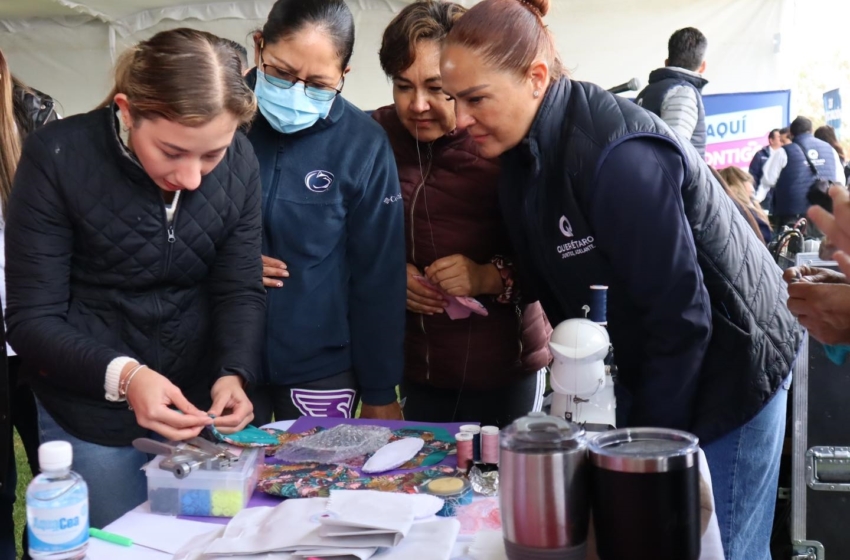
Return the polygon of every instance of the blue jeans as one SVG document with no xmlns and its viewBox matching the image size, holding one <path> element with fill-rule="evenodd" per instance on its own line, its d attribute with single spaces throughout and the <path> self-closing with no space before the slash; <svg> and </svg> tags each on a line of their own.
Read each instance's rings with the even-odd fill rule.
<svg viewBox="0 0 850 560">
<path fill-rule="evenodd" d="M 109 447 L 80 440 L 63 430 L 37 400 L 39 438 L 41 443 L 56 440 L 63 440 L 71 443 L 73 450 L 73 470 L 80 474 L 88 485 L 89 498 L 90 526 L 97 528 L 102 528 L 147 500 L 147 486 L 145 472 L 139 469 L 151 459 L 147 454 L 141 453 L 131 446 L 117 447 Z"/>
<path fill-rule="evenodd" d="M 770 560 L 770 543 L 778 484 L 779 466 L 785 431 L 786 406 L 791 380 L 790 374 L 771 401 L 748 423 L 721 438 L 703 446 L 711 474 L 716 511 L 726 560 Z"/>
</svg>

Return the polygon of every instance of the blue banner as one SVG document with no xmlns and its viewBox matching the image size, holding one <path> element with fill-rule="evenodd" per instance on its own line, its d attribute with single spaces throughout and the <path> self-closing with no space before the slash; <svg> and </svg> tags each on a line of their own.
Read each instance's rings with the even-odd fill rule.
<svg viewBox="0 0 850 560">
<path fill-rule="evenodd" d="M 824 93 L 823 98 L 826 123 L 834 128 L 839 139 L 841 138 L 842 118 L 842 107 L 840 91 L 838 88 Z"/>
<path fill-rule="evenodd" d="M 707 138 L 706 161 L 715 168 L 720 169 L 731 166 L 747 168 L 757 152 L 768 143 L 768 136 L 771 130 L 787 126 L 790 120 L 790 90 L 764 92 L 708 95 L 703 96 L 706 113 Z"/>
</svg>

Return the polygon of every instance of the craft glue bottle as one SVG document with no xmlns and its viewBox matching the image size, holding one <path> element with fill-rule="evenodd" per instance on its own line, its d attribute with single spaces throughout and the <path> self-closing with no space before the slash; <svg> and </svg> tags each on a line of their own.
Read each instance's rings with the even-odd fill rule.
<svg viewBox="0 0 850 560">
<path fill-rule="evenodd" d="M 73 454 L 71 444 L 65 441 L 52 441 L 40 445 L 38 452 L 41 473 L 32 480 L 27 489 L 26 500 L 29 546 L 29 553 L 33 560 L 77 560 L 85 557 L 89 539 L 89 509 L 87 484 L 80 475 L 71 470 Z"/>
</svg>

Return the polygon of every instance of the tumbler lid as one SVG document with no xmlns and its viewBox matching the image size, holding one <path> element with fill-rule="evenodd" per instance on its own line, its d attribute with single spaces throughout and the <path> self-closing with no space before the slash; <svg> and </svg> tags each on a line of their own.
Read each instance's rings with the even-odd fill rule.
<svg viewBox="0 0 850 560">
<path fill-rule="evenodd" d="M 530 412 L 527 416 L 519 418 L 507 428 L 501 431 L 500 445 L 504 449 L 522 452 L 529 452 L 566 451 L 586 448 L 586 439 L 584 429 L 575 423 L 569 422 L 562 418 L 548 415 L 542 412 Z"/>
<path fill-rule="evenodd" d="M 641 473 L 660 473 L 685 469 L 696 465 L 699 442 L 697 437 L 687 432 L 662 428 L 625 428 L 602 433 L 591 439 L 588 445 L 591 462 L 595 467 L 618 472 Z"/>
</svg>

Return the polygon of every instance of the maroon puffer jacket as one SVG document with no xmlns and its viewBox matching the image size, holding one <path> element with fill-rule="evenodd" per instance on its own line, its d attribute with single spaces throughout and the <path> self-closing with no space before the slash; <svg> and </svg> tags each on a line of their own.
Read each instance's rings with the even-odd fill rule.
<svg viewBox="0 0 850 560">
<path fill-rule="evenodd" d="M 421 270 L 439 258 L 460 253 L 480 264 L 489 262 L 496 254 L 511 258 L 511 246 L 500 213 L 497 188 L 499 166 L 497 161 L 485 159 L 477 155 L 477 147 L 467 133 L 450 134 L 432 143 L 419 145 L 401 123 L 392 105 L 375 111 L 373 116 L 386 130 L 396 157 L 405 209 L 405 228 L 407 260 Z M 444 314 L 429 316 L 408 312 L 405 345 L 405 375 L 408 380 L 442 388 L 479 390 L 501 388 L 537 371 L 548 364 L 551 358 L 547 345 L 551 329 L 539 304 L 517 305 L 497 303 L 491 295 L 476 298 L 488 308 L 488 318 L 473 314 L 470 319 L 453 321 Z"/>
</svg>

